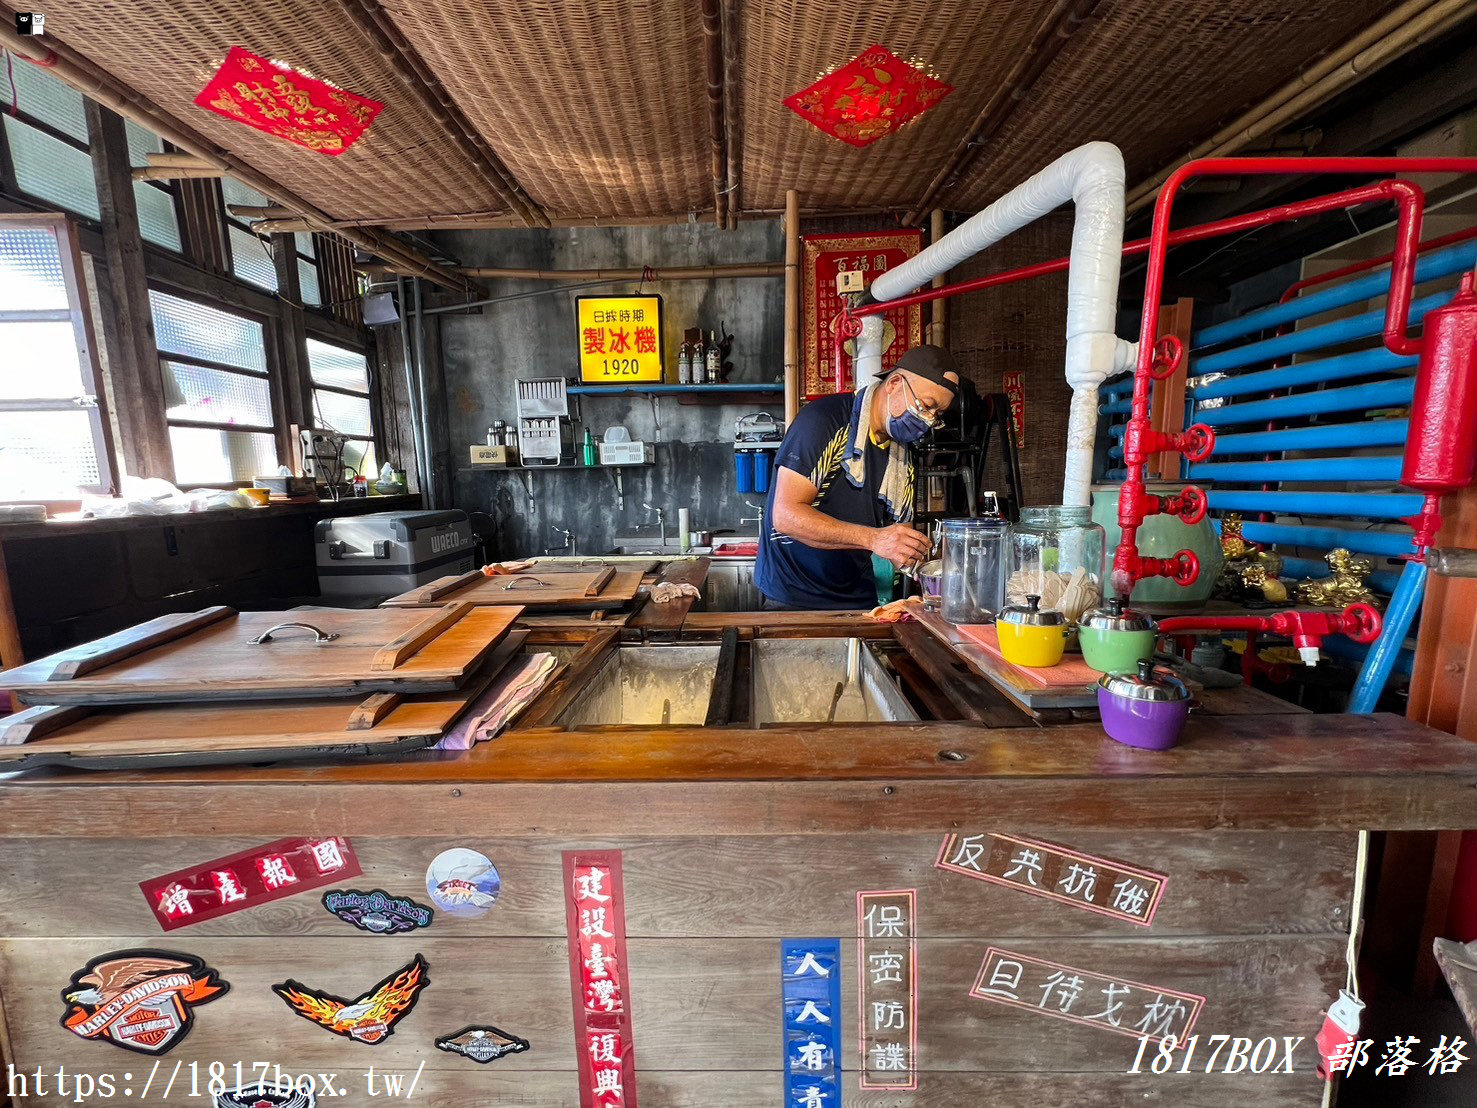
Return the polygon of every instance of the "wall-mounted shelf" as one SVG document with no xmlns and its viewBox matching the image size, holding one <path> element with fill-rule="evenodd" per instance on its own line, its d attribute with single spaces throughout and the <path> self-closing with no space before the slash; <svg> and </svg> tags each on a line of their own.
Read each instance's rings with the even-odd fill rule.
<svg viewBox="0 0 1477 1108">
<path fill-rule="evenodd" d="M 569 394 L 590 396 L 635 394 L 648 395 L 674 395 L 691 396 L 704 394 L 715 395 L 727 395 L 749 393 L 767 393 L 782 394 L 784 390 L 783 382 L 734 382 L 709 385 L 690 385 L 662 383 L 611 385 L 573 385 L 568 388 Z"/>
</svg>

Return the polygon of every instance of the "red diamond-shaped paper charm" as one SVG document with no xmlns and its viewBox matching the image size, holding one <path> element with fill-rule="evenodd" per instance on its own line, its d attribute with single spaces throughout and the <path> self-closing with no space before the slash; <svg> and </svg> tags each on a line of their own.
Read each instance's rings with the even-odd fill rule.
<svg viewBox="0 0 1477 1108">
<path fill-rule="evenodd" d="M 783 101 L 800 116 L 827 133 L 857 147 L 863 147 L 901 128 L 953 91 L 953 87 L 928 75 L 921 69 L 906 62 L 882 46 L 874 45 L 845 65 Z"/>
<path fill-rule="evenodd" d="M 232 47 L 217 73 L 194 100 L 197 106 L 324 154 L 337 157 L 363 135 L 384 105 L 308 76 L 284 64 L 254 54 L 239 47 Z"/>
</svg>

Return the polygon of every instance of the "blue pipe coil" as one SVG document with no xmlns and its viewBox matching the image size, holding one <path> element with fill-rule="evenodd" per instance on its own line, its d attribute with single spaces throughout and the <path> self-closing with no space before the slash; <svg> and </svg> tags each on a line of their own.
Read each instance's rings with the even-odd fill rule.
<svg viewBox="0 0 1477 1108">
<path fill-rule="evenodd" d="M 1283 555 L 1284 566 L 1282 575 L 1284 579 L 1325 578 L 1331 575 L 1331 571 L 1326 562 L 1320 559 L 1291 557 Z M 1388 595 L 1394 591 L 1399 578 L 1399 572 L 1377 570 L 1369 575 L 1367 580 L 1375 591 Z"/>
<path fill-rule="evenodd" d="M 1358 493 L 1275 491 L 1224 491 L 1211 489 L 1207 494 L 1211 510 L 1253 512 L 1272 512 L 1298 515 L 1337 516 L 1376 519 L 1399 520 L 1417 514 L 1423 505 L 1423 497 L 1415 495 Z"/>
<path fill-rule="evenodd" d="M 1243 524 L 1243 535 L 1247 540 L 1259 543 L 1310 547 L 1320 549 L 1346 548 L 1356 553 L 1394 557 L 1411 553 L 1415 550 L 1409 533 L 1293 525 L 1248 521 Z"/>
<path fill-rule="evenodd" d="M 1254 453 L 1273 453 L 1293 450 L 1347 448 L 1375 446 L 1405 445 L 1408 435 L 1408 420 L 1381 420 L 1218 436 L 1215 449 L 1215 456 Z"/>
<path fill-rule="evenodd" d="M 1291 354 L 1320 349 L 1382 334 L 1384 327 L 1384 311 L 1379 310 L 1278 336 L 1202 357 L 1193 361 L 1191 371 L 1195 375 L 1239 368 Z M 1409 323 L 1413 325 L 1420 322 L 1427 312 L 1446 303 L 1455 295 L 1451 292 L 1442 292 L 1416 301 L 1411 305 Z"/>
<path fill-rule="evenodd" d="M 1213 408 L 1196 407 L 1193 420 L 1213 427 L 1336 412 L 1353 412 L 1408 405 L 1414 397 L 1415 378 L 1398 379 L 1335 389 L 1320 390 Z"/>
<path fill-rule="evenodd" d="M 1270 481 L 1399 481 L 1403 460 L 1399 455 L 1319 458 L 1196 464 L 1189 467 L 1189 478 L 1195 481 L 1265 482 Z"/>
<path fill-rule="evenodd" d="M 1098 411 L 1100 415 L 1106 415 L 1126 413 L 1131 411 L 1132 402 L 1131 397 L 1126 399 L 1112 400 L 1099 406 Z"/>
<path fill-rule="evenodd" d="M 1268 393 L 1276 390 L 1368 375 L 1373 373 L 1417 366 L 1417 356 L 1400 356 L 1381 347 L 1275 369 L 1231 376 L 1205 384 L 1189 386 L 1186 394 L 1197 400 L 1257 393 Z"/>
<path fill-rule="evenodd" d="M 1313 316 L 1332 309 L 1358 303 L 1388 293 L 1391 275 L 1387 268 L 1318 292 L 1305 295 L 1204 329 L 1193 337 L 1194 348 L 1215 345 Z M 1429 254 L 1418 260 L 1414 277 L 1417 284 L 1464 272 L 1477 264 L 1477 242 L 1467 242 Z"/>
<path fill-rule="evenodd" d="M 1348 712 L 1366 715 L 1373 712 L 1395 666 L 1399 651 L 1421 606 L 1426 583 L 1427 567 L 1423 562 L 1406 562 L 1385 612 L 1382 632 L 1367 654 L 1351 693 Z"/>
<path fill-rule="evenodd" d="M 1334 657 L 1361 664 L 1366 660 L 1374 644 L 1361 644 L 1342 636 L 1330 636 L 1323 641 L 1322 648 L 1324 652 Z M 1414 651 L 1407 647 L 1402 646 L 1396 651 L 1391 673 L 1408 678 L 1413 671 Z"/>
</svg>

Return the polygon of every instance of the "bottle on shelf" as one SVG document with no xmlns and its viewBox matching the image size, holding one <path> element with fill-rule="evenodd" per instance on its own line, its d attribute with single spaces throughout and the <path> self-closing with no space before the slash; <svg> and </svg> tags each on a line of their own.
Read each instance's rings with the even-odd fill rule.
<svg viewBox="0 0 1477 1108">
<path fill-rule="evenodd" d="M 700 331 L 697 339 L 692 348 L 691 371 L 688 383 L 696 385 L 703 383 L 705 378 L 706 346 Z"/>
<path fill-rule="evenodd" d="M 583 462 L 584 466 L 595 466 L 597 462 L 597 450 L 595 441 L 592 431 L 587 428 L 584 433 L 582 448 Z"/>
<path fill-rule="evenodd" d="M 715 331 L 710 332 L 709 341 L 706 351 L 705 370 L 705 382 L 710 385 L 718 384 L 720 380 L 722 360 L 722 351 Z"/>
<path fill-rule="evenodd" d="M 692 350 L 687 342 L 683 342 L 680 347 L 678 362 L 678 383 L 686 385 L 692 383 Z"/>
</svg>

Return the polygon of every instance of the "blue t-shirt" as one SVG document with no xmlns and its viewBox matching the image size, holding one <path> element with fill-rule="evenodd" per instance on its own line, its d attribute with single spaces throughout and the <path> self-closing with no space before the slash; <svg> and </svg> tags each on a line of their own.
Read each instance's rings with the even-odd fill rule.
<svg viewBox="0 0 1477 1108">
<path fill-rule="evenodd" d="M 857 488 L 837 467 L 848 445 L 853 394 L 840 394 L 813 401 L 797 413 L 777 453 L 775 464 L 800 474 L 822 491 L 814 506 L 826 515 L 841 521 L 872 527 L 884 526 L 894 521 L 879 492 L 888 461 L 888 449 L 876 445 L 866 433 L 865 481 Z M 803 609 L 852 609 L 873 607 L 878 600 L 869 550 L 825 550 L 812 547 L 775 531 L 772 524 L 777 473 L 768 492 L 754 578 L 759 591 L 776 603 Z"/>
</svg>

